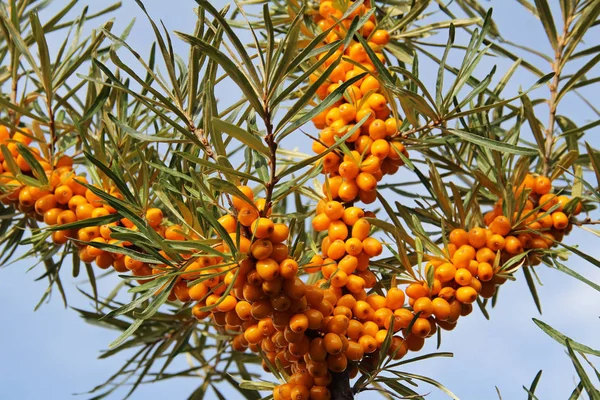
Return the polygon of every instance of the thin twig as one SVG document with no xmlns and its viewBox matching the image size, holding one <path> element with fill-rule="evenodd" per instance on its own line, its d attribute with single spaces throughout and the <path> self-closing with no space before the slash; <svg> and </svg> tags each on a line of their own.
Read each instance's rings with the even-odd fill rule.
<svg viewBox="0 0 600 400">
<path fill-rule="evenodd" d="M 402 132 L 400 136 L 405 139 L 406 138 L 417 133 L 427 129 L 432 129 L 440 125 L 445 121 L 441 120 L 433 120 L 428 123 L 428 124 L 424 125 Z"/>
<path fill-rule="evenodd" d="M 575 226 L 594 225 L 600 225 L 600 220 L 592 220 L 590 219 L 592 218 L 588 217 L 581 221 L 578 221 L 576 220 L 572 222 Z"/>
<path fill-rule="evenodd" d="M 204 133 L 204 130 L 200 128 L 196 128 L 193 122 L 189 118 L 188 122 L 189 128 L 192 132 L 199 140 L 203 147 L 205 152 L 209 158 L 213 159 L 217 163 L 218 163 L 216 154 L 215 154 L 214 150 L 211 145 Z M 228 193 L 224 193 L 226 199 L 234 216 L 237 216 L 237 211 L 233 204 L 232 200 Z"/>
<path fill-rule="evenodd" d="M 558 45 L 555 52 L 554 61 L 551 65 L 555 75 L 549 84 L 550 94 L 550 99 L 548 100 L 549 110 L 549 121 L 546 130 L 546 135 L 544 152 L 543 175 L 547 177 L 550 172 L 550 166 L 553 146 L 555 138 L 554 135 L 554 126 L 556 122 L 556 115 L 558 103 L 558 90 L 562 69 L 563 55 L 563 51 L 566 44 L 566 39 L 569 33 L 570 18 L 567 18 L 563 28 L 563 34 L 557 38 Z"/>
<path fill-rule="evenodd" d="M 271 114 L 267 105 L 265 108 L 265 121 L 266 131 L 265 142 L 269 149 L 269 159 L 270 173 L 269 182 L 265 183 L 266 188 L 265 205 L 264 209 L 260 212 L 266 216 L 268 211 L 272 206 L 272 197 L 275 186 L 278 182 L 279 178 L 276 173 L 276 167 L 277 163 L 276 156 L 278 146 L 273 131 L 273 125 L 271 121 Z"/>
<path fill-rule="evenodd" d="M 50 164 L 54 166 L 54 160 L 55 148 L 57 140 L 55 122 L 54 116 L 54 112 L 52 107 L 50 99 L 47 94 L 46 98 L 47 110 L 49 118 L 49 122 L 48 124 L 50 135 Z"/>
</svg>

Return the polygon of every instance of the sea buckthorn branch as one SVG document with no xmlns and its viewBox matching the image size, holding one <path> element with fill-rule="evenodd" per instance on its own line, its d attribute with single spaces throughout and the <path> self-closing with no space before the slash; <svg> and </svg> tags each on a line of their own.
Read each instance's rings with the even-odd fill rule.
<svg viewBox="0 0 600 400">
<path fill-rule="evenodd" d="M 452 231 L 450 238 L 450 248 L 447 255 L 449 262 L 434 258 L 428 265 L 434 272 L 434 282 L 422 282 L 435 285 L 418 295 L 417 286 L 409 286 L 409 304 L 414 311 L 407 320 L 404 332 L 405 339 L 397 339 L 404 344 L 413 338 L 413 345 L 404 350 L 419 350 L 423 344 L 422 340 L 429 335 L 436 325 L 451 330 L 460 315 L 466 315 L 471 312 L 472 306 L 483 286 L 482 282 L 497 280 L 486 286 L 486 297 L 494 294 L 496 285 L 504 282 L 515 271 L 508 265 L 515 265 L 519 254 L 523 254 L 525 249 L 538 249 L 547 248 L 556 242 L 551 234 L 541 235 L 536 233 L 511 237 L 512 225 L 509 219 L 493 213 L 487 213 L 487 218 L 496 217 L 491 223 L 492 229 L 487 230 L 475 227 L 468 232 L 461 229 Z M 324 262 L 321 272 L 325 278 L 331 278 L 331 286 L 343 287 L 348 274 L 335 263 L 341 258 L 330 253 L 333 239 L 340 242 L 348 236 L 348 228 L 343 222 L 337 223 L 339 216 L 331 218 L 335 209 L 354 202 L 358 194 L 354 191 L 339 193 L 340 187 L 361 173 L 360 167 L 347 174 L 347 167 L 339 166 L 339 155 L 332 151 L 323 162 L 325 173 L 347 175 L 342 177 L 341 183 L 332 190 L 331 179 L 324 185 L 323 191 L 329 195 L 329 202 L 317 209 L 317 217 L 312 221 L 316 231 L 327 229 L 328 235 L 322 243 L 324 256 L 330 256 L 330 263 Z M 562 212 L 563 208 L 551 214 L 553 223 L 548 226 L 548 220 L 543 227 L 537 220 L 547 216 L 548 207 L 545 201 L 536 207 L 545 210 L 539 215 L 533 214 L 533 201 L 539 200 L 539 195 L 549 194 L 548 178 L 538 177 L 533 187 L 529 181 L 534 178 L 529 175 L 525 184 L 529 191 L 534 190 L 532 200 L 525 210 L 535 216 L 527 221 L 533 224 L 527 228 L 537 233 L 539 229 L 556 229 L 555 235 L 562 239 L 562 232 L 568 225 L 568 217 Z M 318 127 L 331 126 L 337 118 L 326 109 L 320 119 L 313 120 Z M 319 11 L 324 20 L 331 11 L 330 2 L 322 2 Z M 288 388 L 280 387 L 277 395 L 277 387 L 274 392 L 275 397 L 288 398 Z M 360 160 L 368 151 L 343 157 L 344 163 L 352 161 L 352 155 Z M 323 151 L 318 147 L 326 144 L 322 132 L 315 148 L 316 152 Z M 438 313 L 437 318 L 432 321 L 426 317 L 434 314 L 434 307 Z M 505 245 L 503 236 L 507 236 L 508 246 L 505 252 L 501 253 Z M 372 139 L 371 124 L 367 123 L 368 132 Z M 454 315 L 449 324 L 445 322 L 450 315 Z M 387 337 L 388 330 L 383 330 L 381 336 Z M 520 227 L 519 221 L 512 219 L 512 223 Z M 341 126 L 353 120 L 349 117 L 348 121 L 342 121 Z M 328 265 L 333 265 L 332 270 L 324 270 Z M 538 259 L 532 259 L 531 264 L 539 263 Z M 445 288 L 441 298 L 436 295 Z M 442 285 L 452 281 L 452 286 Z M 339 197 L 343 204 L 334 200 Z M 339 230 L 341 239 L 336 239 Z M 362 388 L 355 386 L 355 392 Z M 433 125 L 440 123 L 432 120 Z M 406 328 L 410 328 L 407 336 Z M 355 139 L 346 141 L 352 143 Z"/>
<path fill-rule="evenodd" d="M 549 175 L 553 147 L 555 143 L 554 131 L 558 102 L 559 85 L 561 78 L 563 63 L 563 54 L 569 32 L 569 28 L 571 21 L 571 15 L 564 20 L 563 33 L 556 38 L 556 45 L 555 49 L 554 60 L 551 64 L 554 75 L 551 83 L 549 83 L 550 97 L 548 100 L 549 116 L 548 126 L 546 127 L 543 163 L 543 171 L 544 175 Z"/>
<path fill-rule="evenodd" d="M 116 211 L 123 196 L 115 187 L 95 188 L 74 173 L 70 156 L 60 157 L 56 163 L 43 159 L 35 149 L 23 152 L 28 136 L 0 129 L 5 145 L 3 169 L 11 169 L 5 201 L 52 226 L 54 242 L 70 243 L 84 262 L 123 272 L 131 271 L 141 285 L 133 290 L 143 294 L 127 311 L 153 297 L 151 308 L 156 310 L 165 298 L 191 306 L 191 314 L 199 320 L 210 318 L 219 336 L 234 333 L 232 348 L 243 351 L 247 348 L 263 356 L 263 367 L 281 378 L 283 383 L 272 390 L 275 399 L 348 399 L 378 380 L 384 361 L 401 358 L 409 351 L 417 351 L 438 328 L 452 330 L 460 316 L 469 314 L 478 296 L 487 298 L 520 266 L 532 265 L 567 233 L 580 202 L 551 194 L 551 180 L 543 176 L 528 175 L 514 196 L 527 198 L 522 209 L 514 210 L 500 202 L 485 216 L 490 229 L 475 226 L 468 230 L 458 228 L 449 233 L 445 256 L 421 254 L 428 261 L 425 270 L 411 275 L 405 291 L 393 276 L 388 290 L 370 268 L 383 250 L 382 242 L 370 235 L 375 214 L 356 206 L 357 202 L 372 203 L 378 195 L 377 182 L 403 164 L 408 154 L 402 143 L 392 100 L 382 89 L 371 59 L 361 40 L 348 40 L 349 44 L 325 59 L 324 66 L 339 62 L 317 92 L 322 101 L 344 82 L 359 77 L 346 91 L 345 96 L 314 119 L 321 132 L 316 151 L 322 153 L 360 122 L 366 122 L 335 151 L 322 158 L 323 171 L 327 176 L 312 225 L 316 232 L 327 231 L 316 254 L 296 260 L 290 253 L 290 229 L 272 209 L 277 202 L 271 200 L 277 180 L 275 153 L 277 148 L 268 107 L 264 107 L 271 171 L 265 197 L 257 200 L 251 187 L 239 185 L 231 198 L 231 214 L 221 215 L 222 206 L 204 210 L 208 228 L 200 232 L 167 222 L 159 208 L 136 209 L 129 219 Z M 369 11 L 370 1 L 358 7 L 348 19 L 340 22 L 342 2 L 322 1 L 316 19 L 319 27 L 331 30 L 324 43 L 335 44 L 347 34 L 347 25 Z M 386 31 L 377 28 L 375 19 L 367 18 L 359 32 L 383 64 L 382 48 L 390 38 Z M 48 191 L 27 183 L 41 172 L 49 179 Z M 174 260 L 147 237 L 165 239 L 175 256 Z M 348 381 L 360 370 L 364 373 L 352 390 Z M 181 312 L 186 328 L 197 324 Z M 302 271 L 311 274 L 306 282 L 300 278 Z M 95 225 L 94 214 L 107 224 Z M 139 313 L 149 318 L 152 313 L 145 308 Z M 200 196 L 213 197 L 199 190 Z"/>
</svg>

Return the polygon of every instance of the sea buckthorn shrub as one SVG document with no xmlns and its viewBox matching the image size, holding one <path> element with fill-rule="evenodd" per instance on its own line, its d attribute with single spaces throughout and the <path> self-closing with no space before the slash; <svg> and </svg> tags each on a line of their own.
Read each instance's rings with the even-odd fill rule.
<svg viewBox="0 0 600 400">
<path fill-rule="evenodd" d="M 14 88 L 6 125 L 0 125 L 0 186 L 2 202 L 33 230 L 37 247 L 48 246 L 50 258 L 60 251 L 75 253 L 74 260 L 117 272 L 126 280 L 134 301 L 116 306 L 102 318 L 126 315 L 136 319 L 114 343 L 120 345 L 142 325 L 135 340 L 158 348 L 142 375 L 171 347 L 174 354 L 188 349 L 192 334 L 198 351 L 210 348 L 205 338 L 215 339 L 219 361 L 224 349 L 249 353 L 226 361 L 260 360 L 263 369 L 278 378 L 278 384 L 243 381 L 241 388 L 272 389 L 273 399 L 350 399 L 350 378 L 363 385 L 385 370 L 384 364 L 421 350 L 428 338 L 456 327 L 459 319 L 497 295 L 499 286 L 541 263 L 551 264 L 573 226 L 594 222 L 574 218 L 593 209 L 594 190 L 583 191 L 582 165 L 600 165 L 587 144 L 587 158 L 577 154 L 581 144 L 553 137 L 555 123 L 572 136 L 578 130 L 564 117 L 554 115 L 544 143 L 537 134 L 535 150 L 519 146 L 518 127 L 505 131 L 503 125 L 517 115 L 539 133 L 524 93 L 522 110 L 501 100 L 503 81 L 491 95 L 471 74 L 474 56 L 492 28 L 489 14 L 474 34 L 461 71 L 445 66 L 458 76 L 453 88 L 477 84 L 472 95 L 461 101 L 460 87 L 446 98 L 440 83 L 434 101 L 418 77 L 418 46 L 410 38 L 429 35 L 432 26 L 407 31 L 402 19 L 412 15 L 387 5 L 378 10 L 372 1 L 324 0 L 302 4 L 294 0 L 275 5 L 271 20 L 268 6 L 258 26 L 266 34 L 255 36 L 256 57 L 247 53 L 224 15 L 205 0 L 200 0 L 199 19 L 210 13 L 214 20 L 200 23 L 194 36 L 178 35 L 191 46 L 189 68 L 173 53 L 170 37 L 156 34 L 173 91 L 161 73 L 154 73 L 154 53 L 145 82 L 122 61 L 116 48 L 100 52 L 90 76 L 90 88 L 82 116 L 77 107 L 69 109 L 72 119 L 53 115 L 51 96 L 46 96 L 49 119 L 29 124 L 30 112 L 21 123 Z M 396 202 L 397 213 L 382 194 L 380 183 L 401 188 L 395 173 L 406 164 L 432 196 L 420 198 L 415 209 Z M 280 147 L 282 140 L 310 121 L 319 132 L 311 140 L 315 158 Z M 241 88 L 245 99 L 221 111 L 214 91 L 223 71 Z M 275 114 L 282 101 L 299 99 L 280 123 Z M 572 166 L 574 183 L 565 190 L 555 181 Z M 62 130 L 79 133 L 78 144 L 57 142 Z M 506 184 L 505 175 L 516 162 L 524 176 Z M 555 114 L 560 77 L 556 76 L 549 105 Z M 105 53 L 123 70 L 111 75 L 103 57 Z M 76 166 L 83 151 L 88 162 L 85 176 Z M 40 77 L 42 93 L 58 77 Z M 166 301 L 173 312 L 152 317 Z M 148 143 L 165 146 L 167 155 L 158 155 Z M 446 53 L 451 49 L 456 27 L 451 26 Z M 228 372 L 212 365 L 207 377 Z M 107 142 L 115 146 L 114 154 L 101 152 Z M 459 119 L 462 131 L 449 127 L 452 119 Z M 413 73 L 408 72 L 403 54 L 413 62 Z M 148 323 L 157 322 L 168 329 L 160 332 Z M 138 92 L 129 86 L 134 80 L 144 88 Z M 420 195 L 400 189 L 407 199 Z M 298 70 L 304 73 L 306 88 L 298 78 Z M 438 74 L 443 77 L 446 52 Z M 383 221 L 383 210 L 395 224 Z M 26 107 L 38 93 L 22 101 Z M 436 228 L 431 234 L 418 224 Z M 429 178 L 419 169 L 428 165 Z M 274 38 L 285 32 L 285 42 Z M 407 9 L 419 10 L 416 2 Z"/>
</svg>

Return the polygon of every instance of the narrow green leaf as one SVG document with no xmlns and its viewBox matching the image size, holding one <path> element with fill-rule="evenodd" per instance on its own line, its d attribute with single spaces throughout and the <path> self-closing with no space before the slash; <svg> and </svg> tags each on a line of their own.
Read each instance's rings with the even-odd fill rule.
<svg viewBox="0 0 600 400">
<path fill-rule="evenodd" d="M 585 64 L 585 65 L 579 68 L 562 87 L 559 92 L 556 99 L 556 104 L 558 104 L 563 97 L 577 84 L 578 80 L 593 68 L 600 60 L 600 53 L 599 53 Z"/>
<path fill-rule="evenodd" d="M 588 156 L 590 160 L 591 165 L 595 173 L 597 181 L 597 187 L 600 187 L 600 152 L 597 151 L 592 148 L 588 142 L 585 142 L 586 147 Z"/>
<path fill-rule="evenodd" d="M 528 400 L 534 400 L 534 394 L 537 386 L 542 374 L 542 370 L 540 370 L 536 375 L 533 380 L 528 391 Z"/>
<path fill-rule="evenodd" d="M 472 143 L 500 152 L 519 155 L 534 156 L 538 154 L 537 150 L 522 147 L 498 141 L 481 136 L 465 131 L 453 129 L 444 129 L 444 131 L 452 134 Z"/>
<path fill-rule="evenodd" d="M 567 43 L 562 56 L 562 62 L 559 66 L 560 70 L 571 58 L 571 55 L 575 50 L 589 29 L 596 21 L 600 13 L 600 0 L 592 0 L 581 10 L 580 15 L 577 19 L 573 28 L 570 32 L 566 39 Z"/>
<path fill-rule="evenodd" d="M 246 46 L 240 39 L 240 37 L 227 22 L 223 15 L 223 13 L 218 11 L 213 5 L 211 1 L 203 0 L 195 0 L 201 7 L 209 12 L 215 19 L 219 23 L 218 26 L 223 29 L 235 47 L 237 55 L 241 56 L 242 61 L 248 72 L 255 88 L 259 87 L 261 81 L 252 61 L 252 59 L 246 50 Z"/>
<path fill-rule="evenodd" d="M 535 2 L 539 17 L 543 25 L 552 48 L 556 51 L 558 47 L 558 36 L 553 16 L 551 12 L 550 7 L 547 0 L 535 0 Z"/>
<path fill-rule="evenodd" d="M 574 253 L 592 264 L 600 268 L 600 260 L 596 259 L 593 257 L 581 251 L 576 247 L 570 246 L 562 242 L 557 242 L 558 244 L 559 245 Z"/>
<path fill-rule="evenodd" d="M 30 12 L 30 21 L 32 29 L 38 48 L 39 62 L 41 70 L 43 86 L 46 93 L 46 100 L 48 104 L 52 103 L 53 92 L 51 64 L 49 55 L 49 51 L 43 29 L 38 18 L 37 12 Z"/>
<path fill-rule="evenodd" d="M 449 28 L 448 40 L 439 66 L 436 84 L 436 105 L 444 114 L 446 110 L 442 110 L 443 98 L 443 87 L 444 77 L 446 62 L 448 55 L 454 43 L 455 37 L 455 25 L 451 24 Z"/>
<path fill-rule="evenodd" d="M 594 282 L 588 279 L 561 263 L 554 257 L 553 267 L 562 272 L 575 278 L 584 283 L 588 285 L 594 289 L 600 292 L 600 286 Z M 600 232 L 596 235 L 600 236 Z"/>
<path fill-rule="evenodd" d="M 48 185 L 48 178 L 45 171 L 42 166 L 29 149 L 29 148 L 21 143 L 17 143 L 17 149 L 19 153 L 25 160 L 32 170 L 36 179 L 40 181 L 41 185 L 44 186 Z"/>
<path fill-rule="evenodd" d="M 570 357 L 577 373 L 580 378 L 584 388 L 588 394 L 591 400 L 595 400 L 600 399 L 600 392 L 594 386 L 577 357 L 572 348 L 571 343 L 572 342 L 568 337 L 565 341 L 565 344 Z"/>
<path fill-rule="evenodd" d="M 434 386 L 442 391 L 447 395 L 454 400 L 460 400 L 456 395 L 443 385 L 435 380 L 431 378 L 424 376 L 416 374 L 405 372 L 401 372 L 400 374 L 409 378 L 419 380 L 427 383 Z"/>
<path fill-rule="evenodd" d="M 528 122 L 539 150 L 539 154 L 543 155 L 545 151 L 545 139 L 541 124 L 537 118 L 531 102 L 528 96 L 524 94 L 521 99 L 523 104 L 523 108 L 525 116 Z"/>
<path fill-rule="evenodd" d="M 71 223 L 67 224 L 50 226 L 45 229 L 52 232 L 55 231 L 71 229 L 80 229 L 86 227 L 95 226 L 99 226 L 120 220 L 122 217 L 118 214 L 110 214 L 105 216 L 81 220 Z"/>
<path fill-rule="evenodd" d="M 212 59 L 221 67 L 243 92 L 246 98 L 256 112 L 264 119 L 266 116 L 262 101 L 259 98 L 259 94 L 256 88 L 248 79 L 239 66 L 234 63 L 229 57 L 213 46 L 194 36 L 175 31 L 175 33 L 183 40 L 189 44 L 198 47 L 201 53 L 208 55 Z"/>
<path fill-rule="evenodd" d="M 568 339 L 569 340 L 572 348 L 577 351 L 586 354 L 588 354 L 600 357 L 600 351 L 596 350 L 584 345 L 574 341 L 565 335 L 553 328 L 549 325 L 544 322 L 537 319 L 533 318 L 533 322 L 548 335 L 553 339 L 565 347 Z"/>
<path fill-rule="evenodd" d="M 343 95 L 346 89 L 352 85 L 355 82 L 365 77 L 366 73 L 360 74 L 348 80 L 342 84 L 336 89 L 319 104 L 307 113 L 296 119 L 278 134 L 278 140 L 282 139 L 309 121 L 321 112 L 339 100 Z"/>
<path fill-rule="evenodd" d="M 244 380 L 239 383 L 239 387 L 243 389 L 262 391 L 266 391 L 267 390 L 271 391 L 275 388 L 276 384 L 270 382 L 262 381 L 244 381 Z"/>
<path fill-rule="evenodd" d="M 528 287 L 532 296 L 534 300 L 534 302 L 539 313 L 542 314 L 541 305 L 541 304 L 537 291 L 533 278 L 531 274 L 531 273 L 527 267 L 523 268 L 522 269 L 525 276 Z"/>
<path fill-rule="evenodd" d="M 431 31 L 438 29 L 442 29 L 454 27 L 463 27 L 478 24 L 482 22 L 482 18 L 478 17 L 472 17 L 474 18 L 456 19 L 445 21 L 435 22 L 415 29 L 400 33 L 396 37 L 400 39 L 412 38 L 425 37 L 429 35 Z"/>
<path fill-rule="evenodd" d="M 549 180 L 553 181 L 557 179 L 567 170 L 575 163 L 579 156 L 579 152 L 575 150 L 571 150 L 563 155 L 558 161 L 554 168 Z"/>
<path fill-rule="evenodd" d="M 270 156 L 270 152 L 268 148 L 264 145 L 262 141 L 251 133 L 236 125 L 217 118 L 213 116 L 212 122 L 214 127 L 219 130 L 233 137 L 238 140 L 242 143 L 248 146 L 262 154 L 268 157 Z"/>
<path fill-rule="evenodd" d="M 346 139 L 352 136 L 362 125 L 368 118 L 368 115 L 363 118 L 364 121 L 360 121 L 351 129 L 343 136 L 337 140 L 333 145 L 329 146 L 326 150 L 319 154 L 312 157 L 307 158 L 304 160 L 294 164 L 290 167 L 286 168 L 279 176 L 280 179 L 297 171 L 309 165 L 312 165 L 319 160 L 340 146 L 345 143 Z"/>
</svg>

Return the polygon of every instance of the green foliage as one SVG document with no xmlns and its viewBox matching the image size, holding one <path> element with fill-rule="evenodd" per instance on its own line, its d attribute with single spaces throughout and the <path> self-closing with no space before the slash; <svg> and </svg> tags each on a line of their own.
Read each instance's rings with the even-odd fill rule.
<svg viewBox="0 0 600 400">
<path fill-rule="evenodd" d="M 227 270 L 244 258 L 235 243 L 216 220 L 232 209 L 232 197 L 245 197 L 235 186 L 248 183 L 274 207 L 273 217 L 292 226 L 290 246 L 298 260 L 307 261 L 319 236 L 304 224 L 323 192 L 311 184 L 322 168 L 317 163 L 331 151 L 341 151 L 352 130 L 319 156 L 306 155 L 292 148 L 308 122 L 343 96 L 347 87 L 364 77 L 359 75 L 341 85 L 321 102 L 315 102 L 315 93 L 340 61 L 325 63 L 370 17 L 356 18 L 349 27 L 347 37 L 329 46 L 320 45 L 331 29 L 310 37 L 304 32 L 314 26 L 312 2 L 299 7 L 295 1 L 272 1 L 260 8 L 255 1 L 240 2 L 219 11 L 210 1 L 198 0 L 196 28 L 191 33 L 163 31 L 137 0 L 150 22 L 156 41 L 148 56 L 139 53 L 127 43 L 131 25 L 120 34 L 113 32 L 111 20 L 85 38 L 80 37 L 84 24 L 115 11 L 119 3 L 89 16 L 86 9 L 74 21 L 66 18 L 78 1 L 73 1 L 44 23 L 38 15 L 46 2 L 29 0 L 0 3 L 0 76 L 0 123 L 17 132 L 30 125 L 41 149 L 52 160 L 60 154 L 72 154 L 80 168 L 88 168 L 89 189 L 119 211 L 116 215 L 76 222 L 59 229 L 78 228 L 129 218 L 136 230 L 113 229 L 114 238 L 136 244 L 136 250 L 105 243 L 91 244 L 154 265 L 170 267 L 149 282 L 134 285 L 135 277 L 124 275 L 111 295 L 98 295 L 94 267 L 85 265 L 96 310 L 77 310 L 85 320 L 120 332 L 102 359 L 124 351 L 135 353 L 119 371 L 90 392 L 98 400 L 131 383 L 127 397 L 142 383 L 198 375 L 202 380 L 190 398 L 223 397 L 221 384 L 233 386 L 244 398 L 259 399 L 258 391 L 273 387 L 245 364 L 260 364 L 260 357 L 234 352 L 229 344 L 230 336 L 217 332 L 211 324 L 193 319 L 189 305 L 169 300 L 169 292 L 194 257 L 213 255 L 223 257 L 219 267 Z M 557 18 L 546 0 L 518 1 L 538 18 L 555 54 L 529 59 L 540 52 L 505 40 L 486 5 L 475 1 L 437 2 L 382 1 L 375 12 L 381 27 L 393 34 L 386 51 L 387 65 L 363 42 L 387 93 L 394 101 L 394 114 L 404 116 L 399 135 L 410 149 L 411 159 L 404 158 L 410 179 L 384 182 L 378 187 L 412 201 L 392 202 L 380 193 L 378 201 L 390 220 L 369 219 L 381 235 L 387 234 L 389 255 L 372 262 L 381 283 L 432 280 L 431 272 L 423 269 L 425 253 L 444 258 L 446 235 L 452 228 L 482 225 L 482 209 L 502 197 L 509 216 L 517 207 L 509 194 L 528 170 L 552 176 L 558 190 L 585 202 L 586 218 L 576 222 L 576 229 L 596 223 L 600 169 L 600 157 L 584 137 L 600 124 L 600 118 L 579 126 L 561 112 L 560 103 L 580 95 L 580 90 L 599 81 L 588 76 L 600 60 L 600 46 L 583 47 L 589 29 L 598 24 L 600 1 L 560 1 L 562 18 Z M 72 276 L 81 273 L 76 241 L 59 248 L 48 240 L 52 230 L 7 206 L 1 207 L 0 238 L 4 264 L 32 255 L 45 266 L 38 279 L 49 279 L 41 304 L 55 288 L 64 296 L 60 271 L 72 264 Z M 390 396 L 420 396 L 413 388 L 417 380 L 433 386 L 455 399 L 451 391 L 431 378 L 397 370 L 401 366 L 433 357 L 449 357 L 447 352 L 395 362 L 382 356 L 376 369 L 357 380 L 355 392 L 375 388 Z M 599 396 L 578 357 L 599 352 L 571 340 L 540 321 L 534 321 L 547 333 L 566 347 L 580 381 L 573 398 L 585 391 L 591 399 Z M 172 223 L 182 224 L 190 238 L 184 244 L 162 239 L 143 218 L 144 210 L 160 204 Z M 598 285 L 561 263 L 570 252 L 599 267 L 600 262 L 576 247 L 561 243 L 562 249 L 545 251 L 542 261 L 598 290 Z M 7 146 L 1 148 L 9 170 L 28 186 L 45 187 L 49 182 L 39 162 L 25 146 L 19 146 L 18 153 L 33 165 L 34 177 L 22 175 Z M 514 62 L 498 80 L 495 66 L 480 79 L 482 61 L 491 57 L 506 57 Z M 516 71 L 526 69 L 535 75 L 524 92 L 504 94 Z M 216 95 L 226 82 L 235 83 L 240 99 L 223 106 Z M 541 311 L 534 269 L 522 268 L 537 309 Z M 174 357 L 186 354 L 191 368 L 174 373 L 166 372 Z M 64 38 L 57 54 L 50 54 L 46 37 L 52 31 Z M 525 255 L 505 262 L 503 273 L 512 280 Z M 173 39 L 189 44 L 187 63 L 173 50 Z M 420 75 L 424 60 L 440 65 L 435 77 Z M 116 186 L 125 199 L 119 199 L 98 188 Z M 214 249 L 219 237 L 227 242 L 230 253 Z M 541 370 L 527 391 L 532 400 L 541 376 Z M 251 46 L 240 39 L 240 28 L 249 30 Z M 449 55 L 461 54 L 462 64 L 450 66 Z M 482 312 L 489 318 L 488 300 L 479 303 Z M 326 71 L 311 84 L 308 78 L 320 69 Z M 15 259 L 18 246 L 30 245 L 29 249 Z M 138 61 L 135 67 L 125 61 L 124 52 Z M 344 14 L 349 16 L 362 2 L 356 1 Z M 203 274 L 195 283 L 211 277 Z"/>
</svg>

